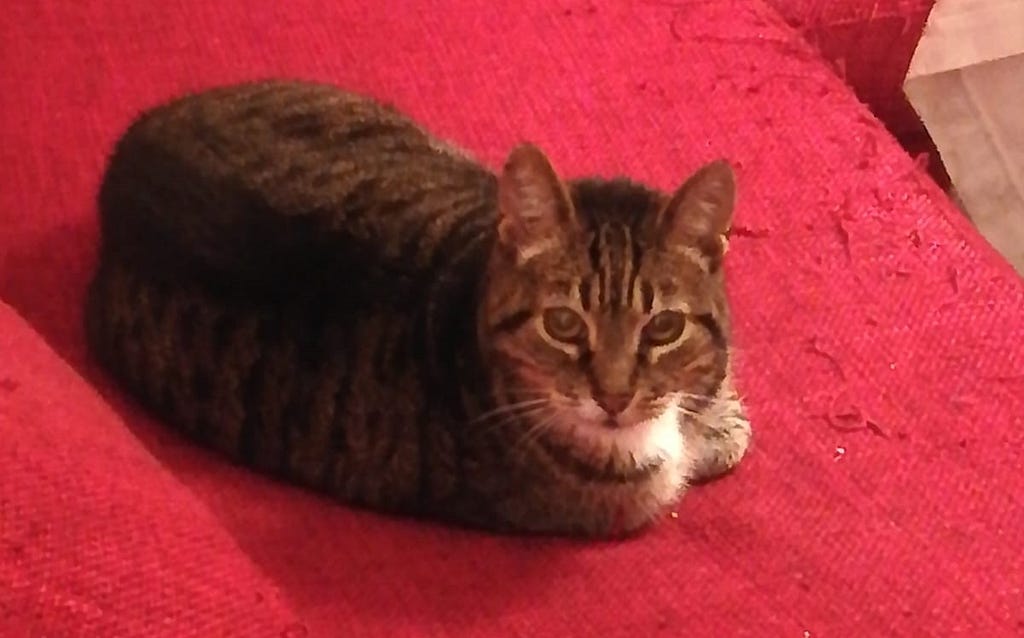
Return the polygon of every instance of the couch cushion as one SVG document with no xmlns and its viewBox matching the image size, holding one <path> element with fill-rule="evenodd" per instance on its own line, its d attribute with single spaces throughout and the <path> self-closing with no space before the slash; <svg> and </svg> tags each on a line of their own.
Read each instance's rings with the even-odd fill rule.
<svg viewBox="0 0 1024 638">
<path fill-rule="evenodd" d="M 9 6 L 0 17 L 5 72 L 0 76 L 3 188 L 0 192 L 0 294 L 105 396 L 168 472 L 209 508 L 250 559 L 274 580 L 313 635 L 603 636 L 666 635 L 826 636 L 1006 634 L 1020 627 L 1024 564 L 1015 537 L 1024 520 L 1020 499 L 1024 380 L 1019 344 L 1024 336 L 1024 287 L 1008 265 L 985 243 L 805 42 L 758 0 L 710 2 L 421 2 L 399 13 L 356 2 L 148 3 L 43 0 Z M 569 175 L 627 173 L 668 189 L 709 158 L 728 157 L 738 166 L 741 198 L 727 265 L 741 355 L 738 374 L 756 429 L 754 448 L 738 473 L 693 492 L 652 531 L 627 543 L 587 543 L 495 537 L 357 511 L 246 472 L 193 447 L 144 416 L 85 357 L 79 308 L 96 241 L 94 194 L 110 144 L 140 109 L 185 90 L 271 74 L 325 79 L 388 99 L 495 166 L 518 139 L 534 139 Z M 74 448 L 37 469 L 40 485 L 78 466 Z M 88 439 L 103 423 L 68 413 L 64 427 Z M 196 564 L 179 555 L 178 569 L 195 570 Z M 202 617 L 184 609 L 181 624 Z M 47 582 L 28 570 L 34 588 Z M 20 446 L 17 433 L 0 444 Z M 53 387 L 54 404 L 68 399 Z"/>
<path fill-rule="evenodd" d="M 0 480 L 0 627 L 4 636 L 196 636 L 233 635 L 300 636 L 304 630 L 282 602 L 278 590 L 258 570 L 203 505 L 152 457 L 103 401 L 9 306 L 0 303 Z"/>
</svg>

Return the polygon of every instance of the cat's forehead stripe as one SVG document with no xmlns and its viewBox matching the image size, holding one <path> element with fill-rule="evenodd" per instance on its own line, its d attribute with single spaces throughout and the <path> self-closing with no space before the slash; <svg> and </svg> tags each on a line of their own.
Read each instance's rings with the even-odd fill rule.
<svg viewBox="0 0 1024 638">
<path fill-rule="evenodd" d="M 597 275 L 599 292 L 598 304 L 614 308 L 620 308 L 631 303 L 633 286 L 638 275 L 639 260 L 637 247 L 633 241 L 628 227 L 620 224 L 605 223 L 601 225 L 596 231 L 591 253 L 592 266 Z"/>
</svg>

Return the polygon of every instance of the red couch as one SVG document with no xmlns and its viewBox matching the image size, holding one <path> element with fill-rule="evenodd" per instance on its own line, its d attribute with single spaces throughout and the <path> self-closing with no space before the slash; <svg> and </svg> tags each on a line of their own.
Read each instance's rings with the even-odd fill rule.
<svg viewBox="0 0 1024 638">
<path fill-rule="evenodd" d="M 715 636 L 1008 636 L 1024 634 L 1024 559 L 1021 554 L 1024 427 L 1024 285 L 801 36 L 761 0 L 701 2 L 424 2 L 397 12 L 356 2 L 237 3 L 38 0 L 6 6 L 0 21 L 0 636 Z M 756 430 L 754 448 L 735 475 L 693 491 L 653 530 L 625 543 L 590 543 L 491 536 L 354 510 L 239 469 L 185 442 L 125 398 L 85 355 L 79 309 L 97 238 L 94 197 L 107 151 L 138 110 L 185 90 L 269 74 L 328 80 L 386 98 L 493 164 L 519 139 L 533 139 L 569 174 L 626 173 L 668 188 L 703 161 L 724 155 L 738 165 L 741 199 L 727 266 L 741 356 L 738 375 Z"/>
</svg>

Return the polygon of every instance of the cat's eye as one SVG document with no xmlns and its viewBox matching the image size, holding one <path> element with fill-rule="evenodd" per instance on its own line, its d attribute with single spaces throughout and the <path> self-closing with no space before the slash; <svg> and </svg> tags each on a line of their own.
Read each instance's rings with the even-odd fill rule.
<svg viewBox="0 0 1024 638">
<path fill-rule="evenodd" d="M 586 340 L 588 330 L 585 320 L 574 310 L 567 307 L 553 307 L 545 310 L 543 314 L 543 329 L 555 340 L 567 343 L 577 344 Z"/>
<path fill-rule="evenodd" d="M 685 315 L 677 311 L 662 311 L 650 319 L 643 329 L 643 337 L 646 343 L 655 346 L 663 346 L 673 343 L 681 337 L 686 325 Z"/>
</svg>

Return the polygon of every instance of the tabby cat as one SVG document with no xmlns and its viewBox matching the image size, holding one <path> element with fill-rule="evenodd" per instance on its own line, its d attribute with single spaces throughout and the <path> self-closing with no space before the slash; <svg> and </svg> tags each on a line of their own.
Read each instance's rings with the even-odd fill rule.
<svg viewBox="0 0 1024 638">
<path fill-rule="evenodd" d="M 89 345 L 96 358 L 139 400 L 184 433 L 252 468 L 334 495 L 348 504 L 503 532 L 619 537 L 643 528 L 676 501 L 688 483 L 715 477 L 735 466 L 747 448 L 751 431 L 729 377 L 728 309 L 721 268 L 734 202 L 734 177 L 725 161 L 705 165 L 671 196 L 624 179 L 561 180 L 543 153 L 528 143 L 514 149 L 497 175 L 391 108 L 325 84 L 276 80 L 221 87 L 174 99 L 139 116 L 115 146 L 100 192 L 101 248 L 85 311 Z"/>
</svg>

